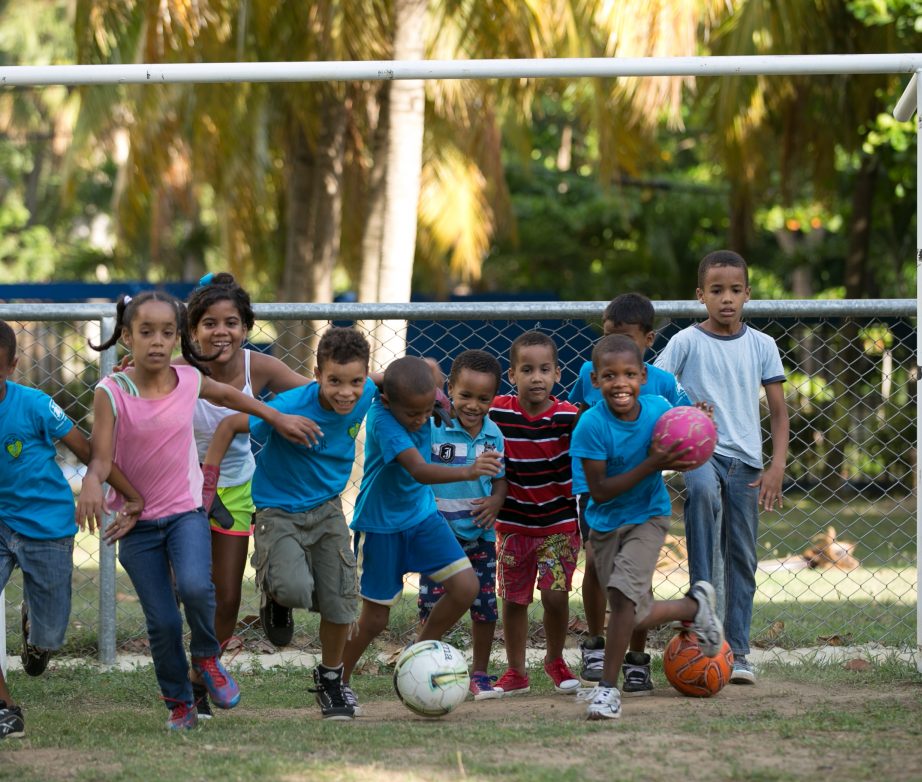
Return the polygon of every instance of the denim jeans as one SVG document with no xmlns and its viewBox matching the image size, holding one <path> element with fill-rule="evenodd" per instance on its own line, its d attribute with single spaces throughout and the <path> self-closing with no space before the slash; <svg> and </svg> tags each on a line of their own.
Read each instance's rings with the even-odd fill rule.
<svg viewBox="0 0 922 782">
<path fill-rule="evenodd" d="M 756 545 L 758 530 L 758 487 L 748 486 L 760 477 L 762 471 L 737 459 L 716 454 L 700 468 L 685 473 L 687 496 L 685 504 L 685 524 L 691 584 L 699 580 L 711 581 L 717 591 L 719 612 L 723 618 L 726 638 L 734 654 L 748 654 L 757 561 Z"/>
<path fill-rule="evenodd" d="M 219 655 L 220 647 L 214 631 L 215 595 L 211 575 L 211 532 L 204 510 L 200 509 L 151 520 L 141 520 L 119 543 L 119 559 L 131 579 L 144 613 L 156 677 L 167 706 L 172 707 L 179 702 L 191 703 L 193 699 L 183 639 L 183 624 L 177 600 L 182 603 L 191 632 L 190 651 L 192 657 L 209 657 Z"/>
<path fill-rule="evenodd" d="M 69 619 L 71 607 L 71 586 L 74 536 L 55 539 L 37 539 L 21 535 L 0 520 L 0 591 L 7 583 L 14 568 L 18 566 L 22 570 L 25 600 L 29 608 L 29 644 L 43 650 L 57 650 L 62 646 Z"/>
</svg>

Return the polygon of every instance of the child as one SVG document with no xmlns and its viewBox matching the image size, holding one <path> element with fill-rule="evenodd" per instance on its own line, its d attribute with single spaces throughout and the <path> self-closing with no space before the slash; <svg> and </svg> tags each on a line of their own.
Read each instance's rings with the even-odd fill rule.
<svg viewBox="0 0 922 782">
<path fill-rule="evenodd" d="M 684 469 L 690 465 L 682 460 L 687 451 L 677 444 L 667 452 L 652 438 L 657 419 L 672 406 L 661 396 L 639 394 L 647 376 L 640 351 L 632 339 L 621 334 L 603 337 L 593 350 L 593 381 L 599 388 L 604 400 L 583 414 L 572 437 L 574 489 L 590 495 L 586 513 L 599 576 L 606 587 L 611 611 L 607 632 L 603 676 L 594 690 L 587 691 L 589 720 L 614 719 L 621 716 L 620 694 L 617 688 L 618 675 L 633 629 L 644 629 L 675 620 L 692 622 L 703 654 L 714 657 L 723 645 L 723 635 L 715 610 L 714 589 L 706 582 L 696 582 L 684 599 L 668 601 L 653 601 L 652 578 L 669 523 L 671 504 L 661 473 L 665 469 Z"/>
<path fill-rule="evenodd" d="M 595 561 L 589 540 L 589 528 L 584 516 L 589 495 L 579 495 L 580 530 L 586 553 L 582 594 L 587 623 L 587 639 L 580 645 L 582 660 L 581 679 L 594 684 L 601 679 L 604 656 L 604 629 L 606 596 L 595 569 Z M 631 338 L 643 355 L 652 346 L 655 336 L 654 325 L 655 313 L 651 300 L 639 293 L 620 294 L 609 303 L 603 314 L 603 335 L 621 334 Z M 647 631 L 639 630 L 632 635 L 629 651 L 625 658 L 622 694 L 626 697 L 648 695 L 653 692 L 649 655 L 645 653 Z M 674 406 L 692 404 L 673 375 L 650 364 L 645 364 L 647 378 L 640 390 L 641 395 L 649 394 L 663 396 Z M 601 399 L 601 393 L 592 381 L 593 364 L 591 360 L 585 362 L 569 394 L 569 400 L 585 411 Z"/>
<path fill-rule="evenodd" d="M 313 448 L 291 443 L 271 431 L 260 419 L 241 415 L 225 418 L 219 425 L 205 460 L 205 471 L 215 469 L 235 434 L 248 432 L 265 443 L 258 455 L 253 480 L 253 498 L 257 507 L 254 563 L 257 583 L 264 597 L 289 611 L 295 606 L 320 612 L 321 662 L 314 671 L 315 693 L 324 719 L 347 720 L 354 718 L 354 705 L 345 701 L 342 676 L 342 652 L 356 613 L 356 566 L 340 497 L 348 482 L 355 457 L 355 440 L 375 393 L 375 383 L 368 377 L 369 343 L 354 328 L 331 328 L 322 336 L 317 349 L 316 382 L 282 393 L 268 404 L 279 411 L 308 416 L 322 426 L 323 436 Z"/>
<path fill-rule="evenodd" d="M 198 724 L 183 644 L 182 619 L 175 595 L 182 601 L 191 632 L 192 669 L 202 678 L 214 704 L 222 708 L 232 708 L 239 700 L 239 689 L 218 658 L 220 646 L 214 633 L 214 588 L 210 578 L 210 537 L 208 521 L 202 507 L 203 478 L 196 455 L 192 422 L 196 399 L 201 396 L 214 403 L 261 415 L 291 438 L 303 442 L 314 427 L 295 417 L 282 415 L 233 388 L 203 376 L 187 331 L 185 307 L 168 294 L 151 290 L 133 297 L 123 297 L 117 305 L 115 334 L 95 350 L 106 350 L 120 338 L 132 353 L 133 367 L 102 380 L 95 391 L 92 459 L 83 483 L 77 517 L 94 514 L 102 504 L 101 484 L 114 460 L 145 499 L 144 517 L 125 532 L 119 547 L 119 559 L 132 581 L 144 612 L 158 684 L 171 712 L 167 727 L 182 731 Z M 178 341 L 188 365 L 171 366 L 171 355 Z M 129 524 L 124 520 L 116 520 L 119 534 Z"/>
<path fill-rule="evenodd" d="M 366 426 L 365 467 L 352 523 L 362 605 L 356 629 L 344 650 L 344 675 L 346 697 L 358 708 L 355 693 L 349 685 L 351 675 L 364 650 L 387 626 L 391 606 L 401 597 L 404 574 L 417 571 L 444 585 L 444 594 L 436 601 L 417 636 L 417 641 L 440 639 L 472 604 L 480 590 L 471 563 L 439 509 L 429 484 L 476 480 L 481 476 L 493 477 L 501 471 L 501 457 L 496 451 L 486 451 L 477 456 L 473 464 L 460 467 L 430 464 L 431 442 L 430 428 L 437 389 L 430 366 L 422 359 L 406 356 L 391 363 L 384 373 L 382 390 L 370 409 Z"/>
<path fill-rule="evenodd" d="M 15 567 L 22 569 L 25 598 L 22 608 L 23 644 L 23 668 L 28 675 L 38 676 L 45 670 L 51 651 L 61 648 L 69 619 L 71 602 L 72 555 L 76 530 L 74 500 L 69 484 L 55 461 L 55 440 L 61 440 L 84 464 L 90 460 L 90 443 L 58 405 L 45 393 L 8 380 L 17 365 L 15 333 L 7 322 L 0 320 L 0 440 L 3 446 L 0 459 L 0 592 L 5 587 Z M 0 738 L 20 738 L 25 734 L 24 718 L 20 707 L 14 702 L 0 669 Z M 127 499 L 122 512 L 128 516 L 140 513 L 142 506 L 140 496 L 116 469 L 108 478 Z M 90 532 L 96 529 L 96 516 L 86 519 Z M 104 536 L 111 541 L 118 536 L 109 531 Z"/>
<path fill-rule="evenodd" d="M 292 370 L 277 358 L 242 347 L 255 323 L 249 294 L 227 273 L 207 274 L 189 297 L 187 304 L 190 333 L 200 353 L 214 358 L 202 362 L 214 380 L 230 385 L 250 397 L 258 397 L 266 390 L 276 393 L 308 384 L 308 380 Z M 254 507 L 251 492 L 251 482 L 255 463 L 248 435 L 240 433 L 232 442 L 221 464 L 217 500 L 211 509 L 212 578 L 216 600 L 215 633 L 223 649 L 236 627 L 241 597 L 241 587 L 252 530 Z M 193 425 L 199 461 L 203 461 L 216 428 L 223 418 L 237 413 L 201 398 L 196 401 Z M 291 609 L 280 606 L 270 599 L 264 599 L 260 614 L 266 636 L 278 647 L 289 643 L 293 632 Z M 193 689 L 200 719 L 210 715 L 205 686 L 194 681 Z"/>
<path fill-rule="evenodd" d="M 742 257 L 732 251 L 717 251 L 706 256 L 699 264 L 697 298 L 707 307 L 707 319 L 676 334 L 656 360 L 656 365 L 676 375 L 692 400 L 713 405 L 719 440 L 714 455 L 706 464 L 685 474 L 686 489 L 685 520 L 691 581 L 701 579 L 714 582 L 721 593 L 726 586 L 725 627 L 735 662 L 730 682 L 738 684 L 755 683 L 755 673 L 747 658 L 755 582 L 759 504 L 768 511 L 781 506 L 781 491 L 788 445 L 789 424 L 783 389 L 784 373 L 777 346 L 772 338 L 742 323 L 742 308 L 750 296 L 747 264 Z M 759 394 L 764 386 L 771 419 L 772 455 L 770 466 L 763 471 Z"/>
<path fill-rule="evenodd" d="M 496 698 L 501 694 L 491 686 L 496 679 L 487 673 L 497 618 L 495 587 L 496 556 L 494 522 L 507 492 L 502 470 L 494 476 L 481 476 L 472 481 L 437 484 L 433 487 L 437 505 L 471 563 L 480 585 L 479 594 L 470 609 L 472 624 L 472 668 L 470 689 L 475 701 Z M 471 465 L 479 454 L 485 451 L 504 452 L 503 438 L 497 426 L 487 416 L 492 401 L 498 391 L 501 379 L 501 368 L 495 357 L 481 350 L 467 350 L 458 355 L 452 365 L 448 382 L 451 418 L 446 426 L 431 426 L 431 461 L 436 464 Z M 442 585 L 425 575 L 420 575 L 418 603 L 420 619 L 424 624 L 434 605 L 444 592 Z"/>
<path fill-rule="evenodd" d="M 572 674 L 562 657 L 569 619 L 569 594 L 579 551 L 576 501 L 571 489 L 570 437 L 578 415 L 577 408 L 550 395 L 560 376 L 556 346 L 550 337 L 534 330 L 519 335 L 511 345 L 509 378 L 518 393 L 496 397 L 489 413 L 504 435 L 508 494 L 497 520 L 497 591 L 503 599 L 503 626 L 508 667 L 495 686 L 506 696 L 530 692 L 525 658 L 529 608 L 536 583 L 541 592 L 546 645 L 544 668 L 558 692 L 570 692 L 579 688 L 579 680 Z"/>
</svg>

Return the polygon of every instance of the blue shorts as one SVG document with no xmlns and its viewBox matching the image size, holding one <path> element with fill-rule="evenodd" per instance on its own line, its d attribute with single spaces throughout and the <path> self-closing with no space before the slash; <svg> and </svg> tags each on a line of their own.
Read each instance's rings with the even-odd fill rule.
<svg viewBox="0 0 922 782">
<path fill-rule="evenodd" d="M 470 609 L 470 615 L 473 622 L 486 623 L 496 623 L 498 616 L 496 594 L 496 543 L 479 538 L 474 540 L 458 539 L 478 578 L 480 590 Z M 426 575 L 420 575 L 418 607 L 420 621 L 425 622 L 435 604 L 444 593 L 444 586 Z"/>
<path fill-rule="evenodd" d="M 70 616 L 74 536 L 57 539 L 36 539 L 21 535 L 0 520 L 0 591 L 5 586 L 16 566 L 22 570 L 24 594 L 29 610 L 29 644 L 41 650 L 56 650 L 62 647 Z"/>
<path fill-rule="evenodd" d="M 461 571 L 471 568 L 471 564 L 446 520 L 439 513 L 406 530 L 390 533 L 357 531 L 354 539 L 361 598 L 384 605 L 393 605 L 401 597 L 404 576 L 408 573 L 422 572 L 437 581 L 443 582 Z"/>
</svg>

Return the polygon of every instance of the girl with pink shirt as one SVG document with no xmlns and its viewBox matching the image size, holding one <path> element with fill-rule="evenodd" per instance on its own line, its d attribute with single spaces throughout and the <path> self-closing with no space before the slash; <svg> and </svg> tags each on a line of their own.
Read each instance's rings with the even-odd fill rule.
<svg viewBox="0 0 922 782">
<path fill-rule="evenodd" d="M 282 414 L 230 386 L 211 380 L 201 362 L 210 358 L 196 352 L 188 335 L 185 307 L 166 292 L 150 291 L 118 301 L 115 334 L 95 350 L 107 350 L 120 338 L 132 354 L 133 366 L 101 381 L 95 392 L 91 458 L 78 504 L 78 519 L 98 514 L 103 504 L 101 484 L 115 462 L 144 499 L 143 518 L 136 522 L 119 514 L 108 533 L 111 540 L 119 539 L 119 559 L 131 579 L 144 612 L 158 685 L 171 713 L 167 726 L 177 731 L 195 727 L 198 721 L 184 648 L 182 619 L 175 595 L 181 600 L 191 632 L 190 649 L 192 668 L 201 677 L 215 706 L 232 709 L 240 698 L 238 685 L 219 661 L 220 646 L 214 631 L 215 595 L 210 575 L 211 545 L 208 519 L 203 507 L 203 479 L 193 435 L 193 416 L 197 398 L 261 417 L 288 439 L 308 445 L 317 427 L 307 419 Z M 171 365 L 171 356 L 179 341 L 186 365 Z"/>
</svg>

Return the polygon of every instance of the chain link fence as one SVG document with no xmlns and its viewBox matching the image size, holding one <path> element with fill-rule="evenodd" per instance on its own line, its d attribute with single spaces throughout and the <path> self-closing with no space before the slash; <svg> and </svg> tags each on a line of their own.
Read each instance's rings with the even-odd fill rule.
<svg viewBox="0 0 922 782">
<path fill-rule="evenodd" d="M 893 647 L 914 645 L 917 595 L 915 498 L 916 424 L 915 301 L 753 302 L 747 306 L 747 322 L 776 338 L 787 375 L 786 394 L 791 416 L 791 443 L 783 510 L 762 514 L 752 642 L 756 647 L 879 642 Z M 356 325 L 371 336 L 378 366 L 405 352 L 435 358 L 447 375 L 454 355 L 467 348 L 493 351 L 507 369 L 510 342 L 526 329 L 539 328 L 554 336 L 560 352 L 562 379 L 554 394 L 565 396 L 601 332 L 599 319 L 606 302 L 543 302 L 385 305 L 260 305 L 251 339 L 253 346 L 277 355 L 298 370 L 310 375 L 317 336 L 331 323 Z M 100 356 L 87 346 L 113 327 L 114 305 L 0 304 L 0 315 L 18 332 L 20 361 L 14 380 L 49 392 L 85 432 L 90 432 L 94 385 L 115 359 L 114 350 Z M 64 652 L 112 660 L 116 652 L 146 650 L 143 616 L 128 578 L 115 561 L 114 552 L 92 536 L 79 533 L 75 550 L 72 617 Z M 654 585 L 658 598 L 678 597 L 688 586 L 682 519 L 683 483 L 680 474 L 667 479 L 674 498 L 674 526 L 662 554 Z M 238 632 L 242 646 L 272 652 L 258 625 L 259 598 L 248 566 Z M 701 318 L 704 309 L 694 302 L 655 302 L 660 324 L 654 355 L 674 332 Z M 403 602 L 392 614 L 390 633 L 395 645 L 411 635 L 415 626 L 415 578 L 409 577 Z M 20 649 L 19 618 L 22 584 L 17 570 L 6 589 L 7 648 L 12 655 Z M 295 646 L 308 650 L 318 647 L 316 616 L 296 611 Z M 570 604 L 574 637 L 584 630 L 580 573 Z M 59 459 L 76 492 L 83 469 L 67 451 Z M 361 439 L 359 457 L 343 503 L 350 517 L 361 474 Z M 540 604 L 534 605 L 533 642 L 540 645 Z M 453 641 L 464 646 L 468 629 L 461 624 Z M 767 410 L 763 408 L 766 443 L 769 438 Z"/>
</svg>

